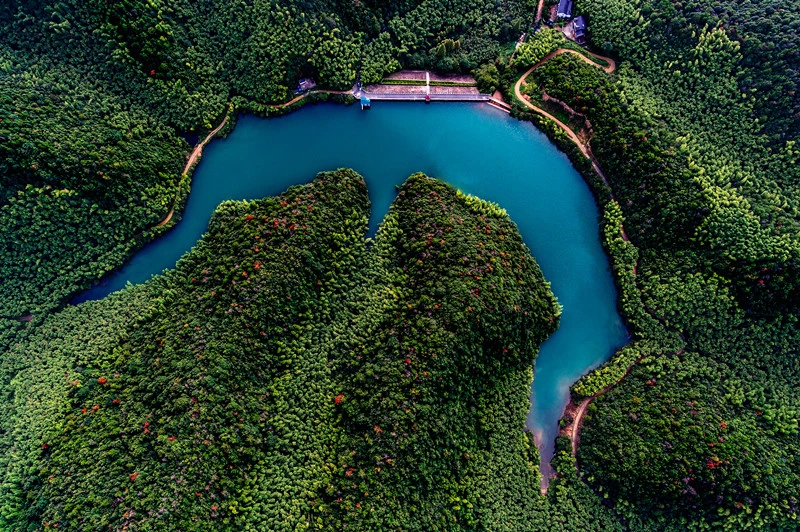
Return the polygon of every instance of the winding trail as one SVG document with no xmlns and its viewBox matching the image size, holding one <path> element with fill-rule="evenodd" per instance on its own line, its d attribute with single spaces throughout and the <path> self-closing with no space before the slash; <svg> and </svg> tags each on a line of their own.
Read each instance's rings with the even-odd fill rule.
<svg viewBox="0 0 800 532">
<path fill-rule="evenodd" d="M 581 53 L 571 49 L 561 48 L 550 53 L 524 73 L 517 81 L 514 87 L 514 93 L 517 99 L 527 107 L 533 110 L 539 114 L 553 121 L 565 132 L 570 139 L 581 151 L 584 156 L 590 160 L 595 171 L 603 180 L 606 185 L 610 187 L 610 184 L 601 169 L 597 160 L 592 153 L 588 142 L 583 142 L 573 130 L 567 125 L 550 113 L 539 107 L 531 103 L 521 92 L 521 86 L 526 84 L 526 78 L 535 70 L 556 56 L 566 53 L 572 54 L 576 56 L 586 63 L 601 69 L 610 74 L 616 70 L 616 63 L 613 59 L 595 54 L 587 51 L 588 54 L 592 56 L 608 63 L 605 67 L 593 61 Z M 623 236 L 627 239 L 623 228 Z"/>
<path fill-rule="evenodd" d="M 591 151 L 588 141 L 584 143 L 570 127 L 548 112 L 527 100 L 521 91 L 521 86 L 526 84 L 526 78 L 535 70 L 558 55 L 569 53 L 576 56 L 586 63 L 601 69 L 608 74 L 613 73 L 616 69 L 616 63 L 613 59 L 595 54 L 587 50 L 586 53 L 607 63 L 605 67 L 593 61 L 580 52 L 571 49 L 559 48 L 546 56 L 540 61 L 525 72 L 517 81 L 514 87 L 514 93 L 517 99 L 527 107 L 555 122 L 567 135 L 570 139 L 581 151 L 586 158 L 590 159 L 594 170 L 602 179 L 605 184 L 610 188 L 610 183 L 601 169 L 597 160 Z M 623 227 L 622 232 L 624 240 L 629 241 Z"/>
<path fill-rule="evenodd" d="M 173 206 L 163 220 L 158 223 L 153 227 L 161 227 L 167 224 L 172 218 L 174 214 L 174 206 Z"/>
<path fill-rule="evenodd" d="M 540 63 L 530 68 L 515 84 L 514 91 L 516 98 L 520 101 L 527 107 L 533 110 L 539 114 L 555 122 L 567 135 L 576 145 L 581 151 L 585 157 L 591 159 L 592 157 L 587 145 L 584 144 L 571 128 L 550 113 L 533 104 L 525 98 L 520 89 L 525 82 L 525 78 L 542 63 Z"/>
<path fill-rule="evenodd" d="M 632 364 L 630 364 L 627 368 L 624 374 L 615 382 L 603 388 L 603 389 L 582 401 L 573 415 L 573 419 L 570 426 L 567 427 L 568 436 L 571 440 L 572 452 L 572 456 L 576 456 L 580 441 L 580 432 L 584 415 L 590 403 L 595 399 L 606 393 L 615 387 L 629 374 L 632 369 L 644 359 L 649 357 L 649 355 L 638 357 Z M 684 350 L 680 350 L 675 354 L 681 354 Z"/>
<path fill-rule="evenodd" d="M 600 176 L 607 187 L 611 188 L 609 182 L 592 152 L 588 141 L 583 142 L 571 128 L 551 114 L 527 100 L 520 90 L 525 83 L 525 79 L 535 70 L 556 56 L 566 53 L 574 54 L 586 63 L 602 69 L 609 74 L 616 70 L 616 62 L 612 59 L 588 52 L 589 55 L 608 63 L 605 67 L 593 61 L 581 53 L 574 50 L 561 48 L 549 54 L 528 70 L 519 78 L 514 87 L 514 94 L 521 103 L 539 114 L 554 121 L 567 135 L 590 161 L 595 172 Z M 586 411 L 593 400 L 614 388 L 628 375 L 635 365 L 652 355 L 646 355 L 638 358 L 628 367 L 623 375 L 615 382 L 582 401 L 572 413 L 572 421 L 564 429 L 562 433 L 568 436 L 571 442 L 572 455 L 576 457 L 580 442 L 580 432 Z M 620 223 L 620 236 L 626 242 L 630 242 L 624 226 Z M 633 266 L 633 275 L 636 276 L 638 265 L 638 258 Z M 681 355 L 685 349 L 681 348 L 672 355 Z M 662 321 L 648 309 L 645 309 L 655 318 Z M 614 193 L 610 192 L 610 200 L 615 200 Z M 567 408 L 566 416 L 570 413 L 571 403 Z M 683 334 L 677 331 L 680 335 L 683 340 Z"/>
<path fill-rule="evenodd" d="M 614 72 L 617 68 L 616 63 L 614 60 L 608 57 L 599 55 L 585 49 L 585 53 L 595 58 L 608 63 L 608 65 L 604 67 L 594 62 L 589 60 L 590 63 L 594 64 L 602 68 L 605 72 L 609 74 Z M 588 60 L 583 54 L 578 53 L 582 58 L 584 60 Z"/>
<path fill-rule="evenodd" d="M 206 136 L 202 142 L 198 143 L 188 157 L 187 162 L 183 170 L 182 174 L 187 174 L 200 156 L 201 156 L 203 147 L 224 127 L 228 120 L 228 115 L 226 115 L 221 123 Z M 175 200 L 174 198 L 171 208 L 165 217 L 157 224 L 152 228 L 161 227 L 170 222 L 174 214 L 174 206 Z"/>
<path fill-rule="evenodd" d="M 572 448 L 572 457 L 576 456 L 579 444 L 580 430 L 583 416 L 589 404 L 596 396 L 596 395 L 582 401 L 579 406 L 574 416 L 574 419 L 570 433 L 570 437 Z"/>
<path fill-rule="evenodd" d="M 595 399 L 603 395 L 618 385 L 630 372 L 634 367 L 645 359 L 655 355 L 645 355 L 638 358 L 631 364 L 627 368 L 624 374 L 615 382 L 603 388 L 603 389 L 582 401 L 573 415 L 573 420 L 567 431 L 572 445 L 572 455 L 576 456 L 580 441 L 580 431 L 582 427 L 583 418 L 590 403 Z M 677 351 L 668 355 L 675 356 L 679 356 L 685 352 L 684 347 Z"/>
<path fill-rule="evenodd" d="M 228 121 L 228 115 L 226 115 L 222 122 L 207 135 L 202 142 L 198 143 L 198 144 L 191 153 L 187 160 L 186 166 L 184 167 L 183 174 L 187 174 L 202 152 L 203 147 L 221 130 Z"/>
<path fill-rule="evenodd" d="M 524 76 L 525 77 L 533 70 L 541 66 L 556 56 L 566 53 L 572 54 L 576 56 L 584 62 L 590 65 L 601 69 L 608 74 L 613 73 L 616 69 L 616 63 L 613 59 L 593 53 L 587 50 L 584 50 L 585 54 L 580 52 L 573 49 L 565 48 L 559 48 L 546 56 L 529 70 Z M 604 66 L 588 58 L 585 53 L 608 64 Z"/>
<path fill-rule="evenodd" d="M 536 24 L 537 23 L 541 20 L 543 11 L 544 4 L 544 0 L 539 0 L 535 19 L 534 23 Z"/>
<path fill-rule="evenodd" d="M 202 150 L 212 139 L 227 123 L 229 115 L 226 115 L 222 122 L 215 128 L 199 143 L 195 147 L 188 157 L 187 161 L 182 173 L 187 175 L 202 154 Z M 271 106 L 270 107 L 275 109 L 287 107 L 301 100 L 311 94 L 320 94 L 324 93 L 333 94 L 353 94 L 353 89 L 346 91 L 339 91 L 317 90 L 307 92 L 297 96 L 285 103 Z M 157 224 L 152 227 L 161 227 L 169 223 L 174 215 L 174 199 L 173 204 L 165 217 Z"/>
</svg>

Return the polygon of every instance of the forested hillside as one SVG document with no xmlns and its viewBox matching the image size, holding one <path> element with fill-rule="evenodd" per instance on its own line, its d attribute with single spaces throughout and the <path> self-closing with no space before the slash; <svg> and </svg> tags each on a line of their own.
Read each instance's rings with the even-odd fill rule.
<svg viewBox="0 0 800 532">
<path fill-rule="evenodd" d="M 734 78 L 742 93 L 741 98 L 754 101 L 765 132 L 777 144 L 796 138 L 800 130 L 800 7 L 796 3 L 771 0 L 757 2 L 749 0 L 695 0 L 679 3 L 658 2 L 650 0 L 581 0 L 577 8 L 588 13 L 595 43 L 600 48 L 617 53 L 634 64 L 637 69 L 650 77 L 656 73 L 673 74 L 681 59 L 711 59 L 710 54 L 679 57 L 682 53 L 694 48 L 704 29 L 719 29 L 731 41 L 735 42 L 742 59 L 736 62 Z M 720 81 L 712 77 L 704 86 L 710 88 Z M 672 96 L 684 96 L 681 92 Z"/>
<path fill-rule="evenodd" d="M 800 437 L 798 433 L 800 346 L 797 318 L 800 311 L 800 172 L 796 149 L 798 130 L 799 5 L 713 2 L 670 3 L 641 1 L 581 0 L 575 10 L 587 14 L 592 44 L 618 57 L 618 70 L 611 76 L 567 53 L 553 58 L 527 76 L 526 94 L 535 102 L 548 97 L 565 103 L 588 120 L 591 150 L 609 182 L 610 191 L 586 168 L 605 210 L 604 232 L 622 291 L 621 305 L 631 324 L 635 340 L 602 369 L 573 387 L 576 401 L 613 387 L 590 404 L 581 435 L 578 464 L 585 480 L 610 503 L 631 529 L 682 529 L 713 526 L 796 529 L 800 499 Z M 514 61 L 514 76 L 562 44 L 541 31 Z"/>
<path fill-rule="evenodd" d="M 184 160 L 196 138 L 240 113 L 279 114 L 301 77 L 312 76 L 321 89 L 347 90 L 359 79 L 368 84 L 401 67 L 475 73 L 480 87 L 510 91 L 519 76 L 566 42 L 555 30 L 531 32 L 536 3 L 530 0 L 270 1 L 188 0 L 6 0 L 0 11 L 0 529 L 277 530 L 574 530 L 797 529 L 800 500 L 800 163 L 800 2 L 577 0 L 575 12 L 587 14 L 590 46 L 618 60 L 612 75 L 567 53 L 554 57 L 529 74 L 524 92 L 531 102 L 559 101 L 581 117 L 590 151 L 608 181 L 551 124 L 520 104 L 512 112 L 535 122 L 565 148 L 594 190 L 603 212 L 601 224 L 633 342 L 572 388 L 575 402 L 590 398 L 575 459 L 566 438 L 560 438 L 549 492 L 540 497 L 537 449 L 522 431 L 537 345 L 558 325 L 558 310 L 539 271 L 504 211 L 419 175 L 406 182 L 372 245 L 365 242 L 369 204 L 362 179 L 348 170 L 328 173 L 275 199 L 221 205 L 204 239 L 173 271 L 98 302 L 67 308 L 64 304 L 177 221 L 191 185 Z M 509 63 L 513 42 L 523 31 L 532 35 Z"/>
<path fill-rule="evenodd" d="M 311 184 L 291 188 L 282 196 L 255 202 L 227 202 L 214 215 L 207 235 L 171 272 L 105 299 L 58 312 L 4 357 L 2 394 L 8 401 L 1 418 L 0 525 L 5 530 L 59 529 L 220 530 L 370 529 L 395 530 L 539 529 L 551 519 L 610 525 L 609 517 L 578 510 L 560 517 L 561 507 L 538 495 L 538 452 L 523 430 L 534 358 L 540 344 L 558 325 L 558 306 L 511 220 L 502 210 L 421 175 L 412 176 L 402 189 L 370 249 L 365 244 L 369 205 L 363 179 L 350 170 L 320 174 Z M 565 488 L 553 496 L 581 508 L 580 493 Z"/>
<path fill-rule="evenodd" d="M 312 75 L 323 89 L 350 89 L 360 69 L 362 82 L 371 83 L 402 65 L 465 72 L 497 56 L 500 42 L 516 39 L 531 20 L 529 0 L 503 0 L 490 4 L 469 0 L 384 3 L 339 1 L 234 2 L 207 0 L 44 1 L 12 0 L 0 6 L 0 222 L 3 253 L 0 257 L 0 317 L 42 316 L 122 263 L 132 250 L 154 237 L 150 229 L 186 196 L 189 182 L 181 176 L 187 144 L 180 135 L 199 133 L 219 124 L 232 102 L 236 111 L 270 112 L 267 104 L 282 103 L 292 95 L 299 78 Z"/>
</svg>

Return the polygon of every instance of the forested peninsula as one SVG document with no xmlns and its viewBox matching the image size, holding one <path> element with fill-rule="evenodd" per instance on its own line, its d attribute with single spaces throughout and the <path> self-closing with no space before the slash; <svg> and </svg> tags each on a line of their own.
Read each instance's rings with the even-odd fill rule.
<svg viewBox="0 0 800 532">
<path fill-rule="evenodd" d="M 525 494 L 538 492 L 538 452 L 523 431 L 534 358 L 539 344 L 557 327 L 559 309 L 538 267 L 504 211 L 419 174 L 407 180 L 369 249 L 365 242 L 369 204 L 363 179 L 349 169 L 318 175 L 311 184 L 294 187 L 279 197 L 256 202 L 228 202 L 219 207 L 203 240 L 168 274 L 100 301 L 61 311 L 5 354 L 5 364 L 21 363 L 31 353 L 49 353 L 23 369 L 2 390 L 17 408 L 4 411 L 2 421 L 5 480 L 1 490 L 3 528 L 25 529 L 50 524 L 70 529 L 121 529 L 205 530 L 214 523 L 238 529 L 448 529 L 482 523 L 525 522 L 540 503 Z"/>
<path fill-rule="evenodd" d="M 543 24 L 552 6 L 525 0 L 284 1 L 174 0 L 9 0 L 0 9 L 0 530 L 309 530 L 576 530 L 797 529 L 800 500 L 800 222 L 800 91 L 800 6 L 797 2 L 576 0 L 575 11 L 587 17 L 589 49 L 615 60 L 615 70 Z M 244 112 L 272 117 L 318 101 L 348 102 L 350 97 L 320 91 L 288 106 L 299 78 L 313 77 L 321 91 L 348 91 L 357 81 L 372 83 L 401 68 L 473 74 L 482 92 L 500 91 L 513 116 L 533 122 L 567 153 L 594 192 L 602 214 L 599 230 L 609 256 L 632 342 L 574 385 L 548 492 L 540 494 L 537 450 L 523 430 L 535 350 L 558 324 L 558 306 L 513 224 L 501 209 L 418 174 L 405 183 L 373 243 L 365 240 L 369 204 L 362 179 L 349 169 L 326 173 L 278 198 L 221 204 L 202 242 L 170 272 L 96 302 L 71 307 L 68 302 L 179 221 L 192 179 L 183 171 L 192 145 L 225 120 L 224 135 Z M 574 136 L 529 106 L 556 116 Z"/>
</svg>

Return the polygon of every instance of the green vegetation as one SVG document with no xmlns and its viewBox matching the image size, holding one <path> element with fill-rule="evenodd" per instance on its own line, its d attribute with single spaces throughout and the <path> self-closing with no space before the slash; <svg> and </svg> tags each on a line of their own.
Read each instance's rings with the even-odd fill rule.
<svg viewBox="0 0 800 532">
<path fill-rule="evenodd" d="M 798 520 L 800 447 L 798 390 L 800 339 L 796 324 L 800 306 L 799 169 L 794 148 L 797 137 L 797 76 L 790 59 L 800 51 L 795 32 L 788 31 L 800 18 L 798 6 L 696 2 L 684 5 L 616 0 L 584 0 L 575 8 L 587 13 L 593 41 L 623 59 L 612 77 L 568 54 L 557 55 L 530 74 L 526 90 L 539 99 L 543 90 L 586 116 L 592 126 L 591 148 L 611 187 L 602 184 L 574 147 L 567 148 L 595 191 L 604 211 L 603 234 L 620 291 L 620 306 L 633 332 L 632 342 L 596 371 L 584 377 L 572 388 L 576 401 L 610 389 L 592 402 L 583 427 L 578 461 L 584 480 L 608 502 L 631 529 L 768 528 L 795 529 Z M 559 46 L 540 31 L 515 57 L 513 74 L 504 73 L 505 92 L 520 72 Z M 514 112 L 523 119 L 533 116 L 520 108 Z M 556 130 L 546 128 L 561 143 L 564 137 Z"/>
<path fill-rule="evenodd" d="M 359 530 L 469 530 L 479 524 L 491 529 L 500 526 L 519 531 L 540 504 L 532 495 L 538 489 L 538 452 L 521 430 L 529 408 L 532 356 L 541 341 L 556 328 L 559 309 L 517 232 L 502 209 L 468 196 L 455 196 L 450 188 L 413 176 L 400 192 L 371 249 L 374 264 L 364 290 L 356 299 L 365 305 L 350 325 L 352 333 L 342 342 L 341 385 L 344 395 L 342 413 L 345 452 L 339 472 L 339 490 L 334 494 L 343 524 Z"/>
<path fill-rule="evenodd" d="M 650 0 L 581 0 L 576 8 L 588 15 L 592 41 L 604 50 L 614 52 L 628 60 L 651 82 L 664 81 L 668 84 L 655 83 L 657 92 L 667 95 L 668 99 L 697 96 L 688 87 L 677 93 L 661 92 L 676 81 L 672 79 L 675 71 L 699 58 L 699 67 L 713 65 L 719 57 L 706 47 L 697 48 L 698 42 L 707 39 L 703 34 L 717 29 L 729 41 L 735 42 L 738 50 L 736 65 L 731 77 L 742 93 L 740 97 L 753 102 L 760 123 L 761 133 L 768 136 L 776 146 L 781 146 L 788 140 L 796 139 L 800 131 L 800 71 L 797 67 L 797 56 L 800 40 L 797 30 L 800 23 L 800 9 L 796 3 L 771 0 L 757 2 L 750 0 L 692 0 L 678 5 Z M 697 89 L 728 86 L 718 77 L 710 76 Z M 716 110 L 730 112 L 730 108 L 719 106 Z M 699 53 L 690 55 L 695 47 Z"/>
<path fill-rule="evenodd" d="M 12 0 L 0 6 L 0 243 L 6 251 L 0 259 L 0 316 L 17 317 L 33 312 L 38 320 L 123 263 L 133 251 L 167 228 L 151 230 L 189 191 L 189 179 L 180 175 L 189 147 L 180 134 L 203 134 L 219 123 L 232 102 L 234 112 L 252 112 L 268 117 L 288 110 L 270 107 L 290 99 L 299 77 L 313 76 L 322 89 L 350 90 L 360 67 L 362 82 L 376 82 L 400 67 L 425 68 L 466 73 L 497 56 L 498 43 L 516 39 L 529 21 L 529 1 L 503 0 L 490 5 L 463 0 L 389 3 L 291 0 L 282 3 L 149 0 L 82 1 Z"/>
<path fill-rule="evenodd" d="M 615 502 L 615 509 L 631 522 L 632 528 L 655 528 L 660 521 L 676 529 L 697 526 L 700 522 L 715 523 L 734 530 L 771 528 L 792 529 L 797 525 L 797 506 L 800 495 L 800 465 L 798 461 L 797 424 L 765 413 L 754 406 L 760 393 L 758 379 L 741 379 L 724 363 L 715 362 L 695 353 L 687 353 L 678 357 L 658 357 L 637 365 L 624 381 L 597 401 L 598 406 L 590 406 L 590 418 L 583 432 L 580 453 L 582 471 L 590 483 L 598 483 L 603 493 Z"/>
<path fill-rule="evenodd" d="M 475 523 L 524 523 L 546 508 L 538 496 L 538 452 L 523 431 L 534 358 L 539 345 L 558 325 L 558 306 L 512 222 L 503 210 L 418 174 L 404 185 L 371 248 L 365 244 L 369 204 L 363 179 L 348 169 L 319 175 L 311 184 L 291 188 L 281 197 L 255 202 L 224 202 L 215 214 L 205 237 L 171 272 L 102 300 L 67 309 L 52 316 L 4 356 L 0 389 L 8 404 L 1 417 L 0 526 L 6 531 L 48 526 L 70 529 L 134 528 L 158 530 L 356 528 L 434 530 L 470 529 Z"/>
<path fill-rule="evenodd" d="M 425 81 L 419 80 L 391 79 L 382 79 L 379 84 L 388 85 L 414 85 L 412 86 L 426 85 Z M 475 87 L 477 83 L 471 82 L 443 81 L 432 80 L 428 83 L 432 86 L 464 87 Z"/>
<path fill-rule="evenodd" d="M 524 43 L 522 43 L 516 51 L 511 62 L 511 66 L 521 70 L 525 70 L 537 64 L 541 61 L 549 54 L 566 45 L 568 41 L 564 37 L 560 30 L 547 28 L 543 28 Z"/>
<path fill-rule="evenodd" d="M 493 94 L 500 84 L 499 71 L 496 65 L 491 63 L 482 65 L 472 73 L 476 81 L 476 84 L 480 92 L 484 94 Z"/>
<path fill-rule="evenodd" d="M 503 211 L 417 175 L 406 184 L 373 245 L 364 245 L 368 203 L 362 180 L 348 170 L 327 174 L 274 200 L 221 205 L 204 240 L 172 272 L 104 300 L 64 310 L 65 303 L 171 225 L 156 225 L 189 194 L 190 180 L 182 171 L 190 140 L 243 111 L 273 117 L 314 101 L 347 101 L 347 96 L 316 94 L 286 108 L 298 78 L 312 76 L 322 89 L 347 90 L 357 79 L 373 84 L 401 67 L 473 74 L 483 93 L 499 88 L 507 99 L 519 74 L 567 43 L 557 31 L 542 29 L 513 53 L 513 43 L 530 23 L 536 3 L 529 0 L 374 2 L 307 1 L 11 0 L 0 5 L 0 398 L 0 526 L 3 530 L 136 528 L 141 530 L 274 529 L 557 530 L 798 528 L 799 480 L 800 274 L 800 90 L 797 2 L 580 0 L 575 9 L 588 15 L 591 43 L 621 60 L 612 77 L 566 53 L 533 71 L 526 91 L 560 99 L 589 120 L 592 151 L 608 179 L 607 187 L 559 128 L 520 106 L 514 115 L 533 121 L 562 146 L 591 185 L 603 210 L 602 232 L 633 341 L 572 389 L 577 400 L 609 389 L 589 406 L 576 463 L 562 437 L 553 465 L 559 473 L 546 497 L 538 496 L 537 452 L 522 430 L 535 349 L 557 324 L 556 307 L 538 270 Z"/>
<path fill-rule="evenodd" d="M 65 67 L 56 72 L 16 74 L 0 78 L 0 155 L 0 238 L 4 252 L 0 256 L 0 315 L 12 317 L 47 312 L 74 293 L 77 287 L 84 286 L 120 264 L 137 245 L 136 235 L 159 222 L 168 213 L 172 200 L 188 193 L 188 182 L 180 176 L 185 144 L 173 131 L 150 117 L 141 105 L 122 111 L 118 99 L 79 87 L 69 87 L 69 80 L 79 74 Z"/>
</svg>

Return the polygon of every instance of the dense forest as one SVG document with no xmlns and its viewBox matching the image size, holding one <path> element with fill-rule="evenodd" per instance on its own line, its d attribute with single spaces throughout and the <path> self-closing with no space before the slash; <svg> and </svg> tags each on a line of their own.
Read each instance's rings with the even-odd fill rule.
<svg viewBox="0 0 800 532">
<path fill-rule="evenodd" d="M 797 529 L 800 500 L 800 163 L 800 3 L 750 0 L 577 0 L 575 9 L 589 20 L 589 47 L 618 60 L 613 75 L 564 53 L 530 73 L 524 93 L 534 102 L 556 99 L 584 118 L 591 151 L 609 183 L 602 182 L 582 154 L 550 123 L 518 104 L 511 113 L 534 122 L 566 151 L 593 189 L 603 214 L 600 225 L 633 341 L 572 387 L 575 404 L 592 396 L 575 458 L 563 436 L 553 463 L 558 475 L 540 497 L 537 448 L 522 431 L 535 350 L 559 321 L 552 296 L 511 221 L 500 209 L 418 175 L 406 182 L 373 244 L 364 244 L 369 204 L 362 179 L 348 170 L 328 173 L 275 199 L 221 205 L 202 241 L 173 271 L 100 301 L 71 308 L 67 302 L 177 222 L 191 186 L 184 159 L 198 136 L 244 112 L 270 116 L 295 109 L 273 107 L 292 98 L 298 78 L 312 76 L 322 89 L 345 90 L 403 67 L 473 74 L 482 91 L 501 90 L 510 103 L 518 76 L 559 47 L 577 48 L 554 30 L 534 28 L 535 1 L 527 0 L 268 1 L 190 0 L 9 0 L 0 5 L 0 442 L 0 530 L 135 529 L 578 530 Z M 529 38 L 512 56 L 513 44 L 524 31 Z"/>
<path fill-rule="evenodd" d="M 0 525 L 4 530 L 69 529 L 206 530 L 210 529 L 295 530 L 471 530 L 479 524 L 487 529 L 536 530 L 555 520 L 585 529 L 607 529 L 615 523 L 575 479 L 571 461 L 566 460 L 565 475 L 549 498 L 539 497 L 538 453 L 531 437 L 523 431 L 534 359 L 540 342 L 558 326 L 559 307 L 513 224 L 503 210 L 419 174 L 406 181 L 370 248 L 365 244 L 369 204 L 363 179 L 348 169 L 318 175 L 311 184 L 293 187 L 280 197 L 253 202 L 227 202 L 218 207 L 205 237 L 172 271 L 110 297 L 56 313 L 4 356 L 1 393 L 9 400 L 0 420 L 2 451 Z"/>
<path fill-rule="evenodd" d="M 182 175 L 182 154 L 190 150 L 183 137 L 213 128 L 230 109 L 269 114 L 269 104 L 282 103 L 292 95 L 299 78 L 312 75 L 323 89 L 350 89 L 360 72 L 362 82 L 373 83 L 401 66 L 467 71 L 497 57 L 500 42 L 516 39 L 532 19 L 527 1 L 499 0 L 490 4 L 468 0 L 382 3 L 338 1 L 253 2 L 133 0 L 106 2 L 13 0 L 0 6 L 0 222 L 3 253 L 0 257 L 0 316 L 41 315 L 60 306 L 73 294 L 122 264 L 131 252 L 155 235 L 151 230 L 188 191 L 188 182 Z"/>
<path fill-rule="evenodd" d="M 608 179 L 609 190 L 586 164 L 580 165 L 604 209 L 603 232 L 620 287 L 620 304 L 635 338 L 608 363 L 573 386 L 575 402 L 597 394 L 584 420 L 577 463 L 583 478 L 631 529 L 744 528 L 796 529 L 800 502 L 800 450 L 799 419 L 800 334 L 796 322 L 800 309 L 800 193 L 796 146 L 799 120 L 797 98 L 800 9 L 797 5 L 711 2 L 672 3 L 637 1 L 581 0 L 575 8 L 588 16 L 592 44 L 619 59 L 618 70 L 611 76 L 567 53 L 553 58 L 530 73 L 525 91 L 532 101 L 561 100 L 586 119 L 592 152 Z M 504 76 L 509 87 L 521 72 L 566 43 L 544 30 L 527 42 Z M 520 106 L 518 116 L 538 120 Z"/>
</svg>

